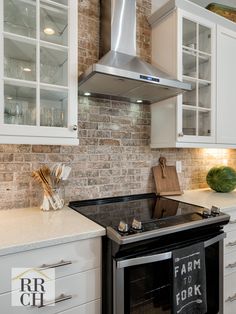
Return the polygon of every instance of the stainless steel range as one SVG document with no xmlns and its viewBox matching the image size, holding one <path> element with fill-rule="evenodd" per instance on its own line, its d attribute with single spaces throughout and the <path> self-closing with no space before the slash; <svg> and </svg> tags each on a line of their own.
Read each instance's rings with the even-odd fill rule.
<svg viewBox="0 0 236 314">
<path fill-rule="evenodd" d="M 173 251 L 179 248 L 183 248 L 198 243 L 204 243 L 205 253 L 207 300 L 207 313 L 212 314 L 223 313 L 223 261 L 223 240 L 225 236 L 223 226 L 229 222 L 229 216 L 220 212 L 219 208 L 214 207 L 210 210 L 197 206 L 175 201 L 152 194 L 139 195 L 71 202 L 70 207 L 103 226 L 107 228 L 107 236 L 103 240 L 103 314 L 172 314 L 172 290 L 173 284 L 172 261 Z"/>
</svg>

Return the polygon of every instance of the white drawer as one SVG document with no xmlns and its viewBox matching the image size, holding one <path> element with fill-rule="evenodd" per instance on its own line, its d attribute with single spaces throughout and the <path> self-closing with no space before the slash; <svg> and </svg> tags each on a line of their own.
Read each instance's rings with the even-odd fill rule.
<svg viewBox="0 0 236 314">
<path fill-rule="evenodd" d="M 236 301 L 232 301 L 234 302 L 225 302 L 224 307 L 224 314 L 235 314 L 236 312 Z"/>
<path fill-rule="evenodd" d="M 236 220 L 234 220 L 230 219 L 230 222 L 224 227 L 224 231 L 227 232 L 235 231 L 236 229 Z"/>
<path fill-rule="evenodd" d="M 236 250 L 236 229 L 235 231 L 227 232 L 227 236 L 224 241 L 225 249 L 225 254 L 229 253 L 235 250 Z"/>
<path fill-rule="evenodd" d="M 225 276 L 224 279 L 224 298 L 226 301 L 229 297 L 233 297 L 236 293 L 236 271 L 230 274 Z M 234 302 L 235 304 L 236 307 L 236 302 Z M 236 314 L 236 311 L 235 312 Z"/>
<path fill-rule="evenodd" d="M 42 266 L 43 264 L 50 265 L 56 264 L 63 260 L 66 262 L 70 260 L 71 264 L 54 268 L 56 271 L 56 278 L 57 278 L 100 267 L 101 261 L 101 238 L 97 238 L 89 239 L 63 244 L 24 252 L 20 253 L 7 255 L 0 257 L 0 294 L 6 292 L 11 291 L 11 267 L 20 267 L 33 268 Z"/>
<path fill-rule="evenodd" d="M 82 305 L 78 307 L 73 308 L 59 313 L 57 314 L 100 314 L 101 312 L 101 301 L 99 300 L 95 300 L 95 301 Z"/>
<path fill-rule="evenodd" d="M 101 268 L 96 268 L 98 269 L 91 270 L 73 275 L 67 276 L 56 280 L 56 297 L 62 294 L 66 296 L 72 296 L 72 298 L 68 300 L 55 304 L 55 306 L 47 306 L 42 308 L 32 307 L 11 307 L 11 293 L 7 293 L 0 295 L 0 303 L 1 313 L 8 314 L 42 314 L 53 314 L 64 311 L 73 307 L 78 307 L 78 306 L 92 301 L 101 298 Z"/>
<path fill-rule="evenodd" d="M 226 254 L 224 254 L 224 275 L 227 275 L 231 273 L 236 271 L 236 247 L 235 250 L 230 253 Z"/>
</svg>

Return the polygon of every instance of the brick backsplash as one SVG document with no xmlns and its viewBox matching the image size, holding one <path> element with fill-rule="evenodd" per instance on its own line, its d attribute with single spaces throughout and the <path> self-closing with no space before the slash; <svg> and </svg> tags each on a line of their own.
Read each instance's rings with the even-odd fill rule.
<svg viewBox="0 0 236 314">
<path fill-rule="evenodd" d="M 208 168 L 228 160 L 229 164 L 236 167 L 236 151 L 232 150 L 177 149 L 150 149 L 150 106 L 90 98 L 80 97 L 78 117 L 80 145 L 78 147 L 72 146 L 11 145 L 0 145 L 0 188 L 1 198 L 0 209 L 40 205 L 42 197 L 42 192 L 38 185 L 31 179 L 31 172 L 44 163 L 51 165 L 56 162 L 63 162 L 71 164 L 72 172 L 68 181 L 65 186 L 65 193 L 66 201 L 73 200 L 113 196 L 118 195 L 142 193 L 155 191 L 154 183 L 151 168 L 158 163 L 159 156 L 166 156 L 169 164 L 174 164 L 176 160 L 181 160 L 183 170 L 179 177 L 182 189 L 188 189 L 206 187 L 205 178 Z M 99 35 L 99 0 L 79 0 L 79 71 L 81 72 L 98 59 Z M 144 59 L 150 62 L 150 30 L 146 17 L 151 13 L 151 0 L 137 0 L 137 52 Z"/>
</svg>

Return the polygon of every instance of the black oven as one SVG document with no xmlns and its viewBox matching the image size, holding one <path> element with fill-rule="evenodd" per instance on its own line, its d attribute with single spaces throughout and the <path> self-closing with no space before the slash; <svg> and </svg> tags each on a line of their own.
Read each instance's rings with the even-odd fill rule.
<svg viewBox="0 0 236 314">
<path fill-rule="evenodd" d="M 223 282 L 222 266 L 223 250 L 223 240 L 225 235 L 222 231 L 218 234 L 214 234 L 211 238 L 208 234 L 205 238 L 201 237 L 186 241 L 176 243 L 176 245 L 170 247 L 168 251 L 154 250 L 149 253 L 145 250 L 134 255 L 130 254 L 132 251 L 126 253 L 127 256 L 113 258 L 113 314 L 173 314 L 172 309 L 173 274 L 172 273 L 172 251 L 177 247 L 183 247 L 200 241 L 204 243 L 205 251 L 206 274 L 207 302 L 208 314 L 223 314 L 223 304 L 222 300 Z"/>
<path fill-rule="evenodd" d="M 208 314 L 223 314 L 223 241 L 224 237 L 223 226 L 229 222 L 229 216 L 220 212 L 219 208 L 214 207 L 210 210 L 202 207 L 175 201 L 152 194 L 142 194 L 103 199 L 71 202 L 70 206 L 82 214 L 105 227 L 108 235 L 103 238 L 102 287 L 102 314 L 176 314 L 173 310 L 175 304 L 173 296 L 177 281 L 173 281 L 173 257 L 177 250 L 183 248 L 187 250 L 195 244 L 202 243 L 205 250 L 205 257 L 204 288 L 206 285 L 206 297 L 204 296 L 204 309 L 206 300 Z"/>
</svg>

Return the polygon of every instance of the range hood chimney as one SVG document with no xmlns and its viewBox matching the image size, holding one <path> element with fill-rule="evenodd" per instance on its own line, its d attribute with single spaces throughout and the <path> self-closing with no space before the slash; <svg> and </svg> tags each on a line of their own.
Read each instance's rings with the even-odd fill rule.
<svg viewBox="0 0 236 314">
<path fill-rule="evenodd" d="M 80 96 L 89 93 L 97 97 L 110 97 L 116 99 L 123 99 L 133 102 L 154 103 L 177 95 L 185 91 L 191 90 L 191 85 L 171 78 L 169 76 L 150 64 L 141 60 L 136 55 L 136 0 L 101 0 L 101 42 L 100 55 L 101 59 L 97 63 L 90 66 L 86 72 L 79 77 L 79 90 Z"/>
</svg>

